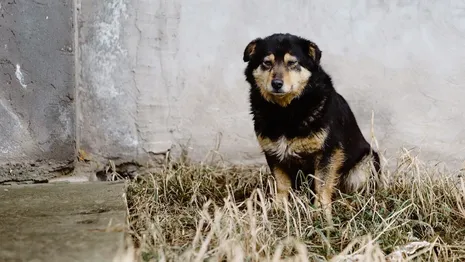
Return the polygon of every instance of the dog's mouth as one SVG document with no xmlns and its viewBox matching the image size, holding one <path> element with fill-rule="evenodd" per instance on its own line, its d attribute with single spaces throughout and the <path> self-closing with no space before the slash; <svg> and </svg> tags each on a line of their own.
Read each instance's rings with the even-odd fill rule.
<svg viewBox="0 0 465 262">
<path fill-rule="evenodd" d="M 271 95 L 278 96 L 284 96 L 290 93 L 290 91 L 283 90 L 283 88 L 279 89 L 275 89 L 269 90 L 269 92 Z M 293 88 L 289 89 L 292 90 L 292 89 Z"/>
<path fill-rule="evenodd" d="M 287 94 L 287 92 L 281 91 L 271 91 L 270 93 L 275 96 L 283 96 Z"/>
</svg>

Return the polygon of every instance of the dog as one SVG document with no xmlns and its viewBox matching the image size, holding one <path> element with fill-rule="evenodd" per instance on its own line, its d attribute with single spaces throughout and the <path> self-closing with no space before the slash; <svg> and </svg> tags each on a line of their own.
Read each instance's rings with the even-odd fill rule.
<svg viewBox="0 0 465 262">
<path fill-rule="evenodd" d="M 277 200 L 283 201 L 288 198 L 290 190 L 296 189 L 302 184 L 297 175 L 299 171 L 314 176 L 309 183 L 315 195 L 314 206 L 323 208 L 327 220 L 332 224 L 331 201 L 336 188 L 345 193 L 359 192 L 370 178 L 377 178 L 381 171 L 379 155 L 364 138 L 349 104 L 334 88 L 330 75 L 326 73 L 320 64 L 322 52 L 315 43 L 302 37 L 286 33 L 277 33 L 263 38 L 257 38 L 248 43 L 243 54 L 243 60 L 247 65 L 244 72 L 246 80 L 250 86 L 249 99 L 256 137 L 276 182 Z M 364 164 L 370 164 L 370 172 L 366 172 L 360 167 Z"/>
</svg>

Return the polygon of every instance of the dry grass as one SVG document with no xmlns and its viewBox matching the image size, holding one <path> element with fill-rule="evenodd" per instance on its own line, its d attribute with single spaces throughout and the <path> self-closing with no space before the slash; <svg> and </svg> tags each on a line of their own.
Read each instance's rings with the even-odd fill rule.
<svg viewBox="0 0 465 262">
<path fill-rule="evenodd" d="M 334 201 L 333 212 L 335 228 L 326 228 L 322 211 L 313 208 L 305 191 L 294 193 L 286 208 L 281 209 L 276 206 L 270 196 L 274 190 L 274 179 L 263 170 L 190 165 L 167 166 L 162 172 L 138 178 L 129 184 L 127 193 L 131 228 L 144 261 L 384 261 L 406 261 L 401 258 L 411 261 L 465 261 L 465 183 L 454 174 L 443 173 L 436 169 L 426 167 L 408 154 L 400 156 L 396 171 L 388 173 L 389 187 L 366 196 L 358 195 L 338 195 Z"/>
</svg>

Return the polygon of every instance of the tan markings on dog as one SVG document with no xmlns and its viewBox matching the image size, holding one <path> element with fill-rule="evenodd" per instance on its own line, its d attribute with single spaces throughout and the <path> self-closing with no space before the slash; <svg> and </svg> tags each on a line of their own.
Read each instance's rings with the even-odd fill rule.
<svg viewBox="0 0 465 262">
<path fill-rule="evenodd" d="M 326 139 L 328 135 L 328 131 L 326 129 L 322 129 L 318 132 L 317 132 L 310 136 L 301 138 L 299 137 L 288 139 L 283 136 L 276 140 L 272 140 L 266 137 L 259 135 L 258 134 L 257 139 L 263 151 L 264 151 L 278 158 L 279 162 L 289 158 L 300 158 L 300 154 L 313 153 L 322 150 Z"/>
<path fill-rule="evenodd" d="M 256 44 L 257 44 L 256 41 L 253 41 L 249 43 L 246 48 L 246 52 L 250 58 L 255 52 Z"/>
<path fill-rule="evenodd" d="M 281 169 L 282 168 L 275 167 L 273 170 L 273 174 L 275 178 L 276 182 L 277 190 L 277 194 L 276 199 L 277 197 L 278 202 L 282 202 L 283 200 L 287 199 L 292 186 L 291 180 L 288 174 Z"/>
<path fill-rule="evenodd" d="M 299 158 L 299 157 L 293 150 L 292 152 L 290 145 L 291 141 L 286 139 L 284 136 L 281 137 L 277 140 L 272 140 L 266 137 L 260 136 L 259 134 L 258 139 L 258 141 L 263 151 L 274 156 L 278 158 L 279 161 L 283 161 L 285 159 L 290 157 L 295 158 Z"/>
<path fill-rule="evenodd" d="M 318 208 L 321 205 L 323 209 L 326 219 L 329 224 L 332 224 L 332 196 L 338 183 L 340 177 L 339 170 L 343 164 L 345 156 L 342 149 L 336 149 L 332 154 L 329 165 L 320 169 L 316 170 L 315 188 L 316 194 L 315 204 Z"/>
<path fill-rule="evenodd" d="M 309 52 L 310 56 L 314 59 L 316 58 L 316 54 L 315 49 L 311 46 L 310 45 Z"/>
<path fill-rule="evenodd" d="M 291 149 L 297 154 L 306 153 L 312 153 L 321 150 L 323 147 L 325 142 L 328 135 L 328 131 L 325 129 L 320 130 L 322 131 L 317 132 L 313 135 L 308 137 L 302 138 L 296 138 L 292 139 L 292 143 L 290 145 Z"/>
<path fill-rule="evenodd" d="M 267 56 L 262 60 L 267 61 L 269 61 L 273 63 L 275 62 L 275 58 L 274 54 L 271 54 Z"/>
<path fill-rule="evenodd" d="M 305 68 L 297 64 L 292 65 L 288 65 L 289 61 L 297 61 L 296 57 L 286 53 L 282 62 L 276 62 L 274 55 L 272 60 L 273 64 L 271 68 L 263 68 L 260 66 L 253 71 L 253 75 L 262 96 L 266 100 L 272 103 L 275 103 L 283 107 L 289 106 L 293 99 L 301 95 L 306 86 L 311 75 L 311 72 Z M 284 84 L 282 89 L 284 93 L 277 95 L 272 93 L 273 89 L 270 82 L 275 78 L 283 79 Z M 267 61 L 271 55 L 263 60 Z"/>
<path fill-rule="evenodd" d="M 284 56 L 284 60 L 285 64 L 287 64 L 291 61 L 297 62 L 297 58 L 294 56 L 288 53 L 287 52 Z"/>
<path fill-rule="evenodd" d="M 316 44 L 312 43 L 310 43 L 309 50 L 309 54 L 315 61 L 316 59 L 316 48 L 317 48 Z"/>
</svg>

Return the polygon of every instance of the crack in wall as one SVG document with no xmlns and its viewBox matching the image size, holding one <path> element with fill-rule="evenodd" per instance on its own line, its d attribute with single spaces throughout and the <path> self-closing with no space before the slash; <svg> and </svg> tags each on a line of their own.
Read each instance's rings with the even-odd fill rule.
<svg viewBox="0 0 465 262">
<path fill-rule="evenodd" d="M 138 35 L 134 80 L 137 91 L 140 94 L 137 99 L 137 115 L 136 119 L 139 138 L 141 142 L 141 151 L 145 154 L 150 153 L 161 154 L 170 150 L 173 146 L 170 124 L 170 120 L 172 115 L 172 106 L 171 95 L 172 91 L 178 88 L 176 84 L 176 77 L 172 77 L 176 69 L 173 65 L 179 44 L 177 35 L 179 26 L 181 4 L 177 1 L 165 2 L 167 1 L 158 1 L 157 5 L 147 8 L 137 2 L 135 13 L 136 18 L 135 23 Z M 165 62 L 172 64 L 169 68 L 166 67 Z M 158 92 L 152 92 L 155 88 Z"/>
</svg>

